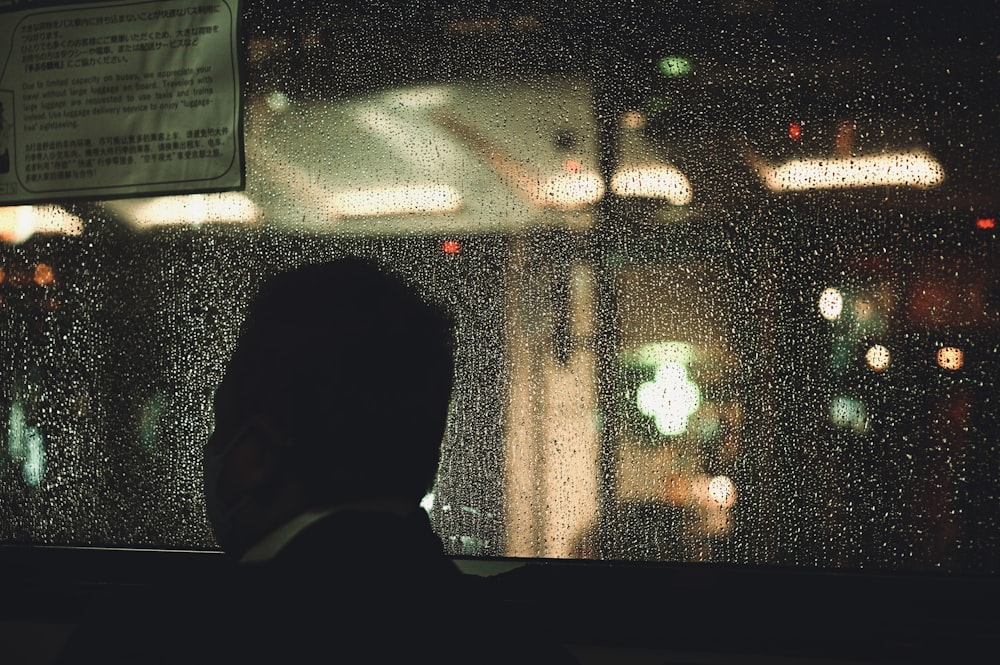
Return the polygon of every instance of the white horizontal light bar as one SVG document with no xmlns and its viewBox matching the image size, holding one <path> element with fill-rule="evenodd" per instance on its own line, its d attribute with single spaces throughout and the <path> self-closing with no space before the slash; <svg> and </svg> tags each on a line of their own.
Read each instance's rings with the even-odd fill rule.
<svg viewBox="0 0 1000 665">
<path fill-rule="evenodd" d="M 124 216 L 128 222 L 138 227 L 147 227 L 165 225 L 199 225 L 207 223 L 243 223 L 252 224 L 260 221 L 261 215 L 259 207 L 242 192 L 224 192 L 219 193 L 170 196 L 109 202 L 108 206 Z"/>
<path fill-rule="evenodd" d="M 420 185 L 418 186 L 401 186 L 342 191 L 332 194 L 333 214 L 351 217 L 384 216 L 411 214 L 453 212 L 462 205 L 462 196 L 455 188 L 448 185 Z"/>
<path fill-rule="evenodd" d="M 386 103 L 400 106 L 410 109 L 422 109 L 439 107 L 452 100 L 451 89 L 444 87 L 424 87 L 394 91 L 383 98 Z"/>
<path fill-rule="evenodd" d="M 898 186 L 924 188 L 934 187 L 944 181 L 945 173 L 940 164 L 930 155 L 922 151 L 910 151 L 855 157 L 813 158 L 792 160 L 778 165 L 758 165 L 758 171 L 766 186 L 773 191 L 793 191 L 871 187 L 876 186 Z"/>
<path fill-rule="evenodd" d="M 619 196 L 664 199 L 675 205 L 684 205 L 690 203 L 692 196 L 692 188 L 685 175 L 675 168 L 665 165 L 652 164 L 622 168 L 613 175 L 610 183 L 612 192 Z"/>
<path fill-rule="evenodd" d="M 605 190 L 604 182 L 598 174 L 588 171 L 575 173 L 568 172 L 556 175 L 550 178 L 537 188 L 531 187 L 531 197 L 536 205 L 569 210 L 597 202 L 604 196 Z"/>
<path fill-rule="evenodd" d="M 73 236 L 80 235 L 83 231 L 83 221 L 75 215 L 56 205 L 47 205 L 37 206 L 25 205 L 19 206 L 0 207 L 0 240 L 16 244 L 23 242 L 36 233 L 52 233 Z"/>
</svg>

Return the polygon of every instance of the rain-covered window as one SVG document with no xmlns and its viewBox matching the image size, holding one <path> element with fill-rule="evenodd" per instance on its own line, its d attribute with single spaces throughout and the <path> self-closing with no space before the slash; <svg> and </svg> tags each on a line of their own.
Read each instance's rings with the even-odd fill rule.
<svg viewBox="0 0 1000 665">
<path fill-rule="evenodd" d="M 707 562 L 996 572 L 1000 545 L 1000 452 L 997 441 L 998 310 L 997 235 L 998 10 L 978 13 L 947 4 L 841 0 L 811 5 L 760 0 L 602 3 L 372 3 L 364 9 L 322 0 L 275 3 L 247 0 L 243 8 L 245 191 L 145 198 L 60 200 L 0 208 L 0 540 L 4 543 L 214 549 L 202 495 L 201 450 L 212 423 L 211 400 L 251 296 L 264 278 L 284 268 L 346 255 L 367 257 L 407 277 L 457 316 L 457 386 L 437 485 L 423 504 L 452 555 Z M 0 151 L 11 138 L 12 117 L 0 120 Z"/>
</svg>

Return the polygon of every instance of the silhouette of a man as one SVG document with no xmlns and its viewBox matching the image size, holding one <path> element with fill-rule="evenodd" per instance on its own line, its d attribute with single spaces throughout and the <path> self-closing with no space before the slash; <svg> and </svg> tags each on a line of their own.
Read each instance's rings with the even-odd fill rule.
<svg viewBox="0 0 1000 665">
<path fill-rule="evenodd" d="M 205 449 L 206 498 L 214 530 L 225 551 L 252 563 L 274 559 L 304 533 L 334 520 L 321 519 L 347 513 L 363 513 L 367 517 L 426 521 L 418 507 L 436 475 L 452 386 L 451 326 L 446 316 L 424 302 L 403 283 L 372 266 L 354 259 L 311 265 L 279 275 L 266 283 L 251 308 L 239 341 L 215 398 L 215 429 Z M 351 547 L 370 550 L 364 542 Z"/>
<path fill-rule="evenodd" d="M 264 662 L 331 655 L 371 662 L 436 655 L 446 642 L 427 609 L 439 599 L 463 594 L 461 576 L 447 558 L 420 505 L 436 474 L 451 394 L 453 369 L 450 321 L 398 280 L 368 264 L 352 259 L 294 269 L 267 282 L 253 303 L 234 354 L 215 396 L 215 429 L 205 449 L 205 487 L 210 519 L 222 548 L 245 564 L 225 604 L 224 637 L 213 646 L 226 658 Z"/>
</svg>

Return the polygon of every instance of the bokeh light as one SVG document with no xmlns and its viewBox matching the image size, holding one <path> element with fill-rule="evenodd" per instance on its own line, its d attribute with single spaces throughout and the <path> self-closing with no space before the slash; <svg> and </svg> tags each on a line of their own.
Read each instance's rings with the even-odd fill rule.
<svg viewBox="0 0 1000 665">
<path fill-rule="evenodd" d="M 843 309 L 843 297 L 839 290 L 830 286 L 821 293 L 818 304 L 820 312 L 824 319 L 831 321 L 836 320 L 840 315 Z"/>
<path fill-rule="evenodd" d="M 867 364 L 873 371 L 880 372 L 888 368 L 891 361 L 891 355 L 888 348 L 879 344 L 875 344 L 868 349 L 865 355 L 865 359 Z"/>
<path fill-rule="evenodd" d="M 720 475 L 713 478 L 709 481 L 708 490 L 709 499 L 721 507 L 726 508 L 731 507 L 735 501 L 736 497 L 736 489 L 734 484 L 728 477 Z"/>
<path fill-rule="evenodd" d="M 964 363 L 964 354 L 962 349 L 957 347 L 943 347 L 938 350 L 936 358 L 939 366 L 944 369 L 952 371 L 960 369 Z"/>
</svg>

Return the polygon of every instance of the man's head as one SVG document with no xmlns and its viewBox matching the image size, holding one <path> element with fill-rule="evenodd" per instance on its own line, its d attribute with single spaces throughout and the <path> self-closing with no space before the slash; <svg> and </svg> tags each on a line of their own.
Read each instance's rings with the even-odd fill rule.
<svg viewBox="0 0 1000 665">
<path fill-rule="evenodd" d="M 450 397 L 453 371 L 450 322 L 439 310 L 427 304 L 399 280 L 366 263 L 351 259 L 306 266 L 277 276 L 266 282 L 251 307 L 236 349 L 216 396 L 216 428 L 206 450 L 208 457 L 224 453 L 215 485 L 215 514 L 232 513 L 232 549 L 241 549 L 303 510 L 317 510 L 335 504 L 389 499 L 416 504 L 432 484 L 438 464 Z"/>
</svg>

